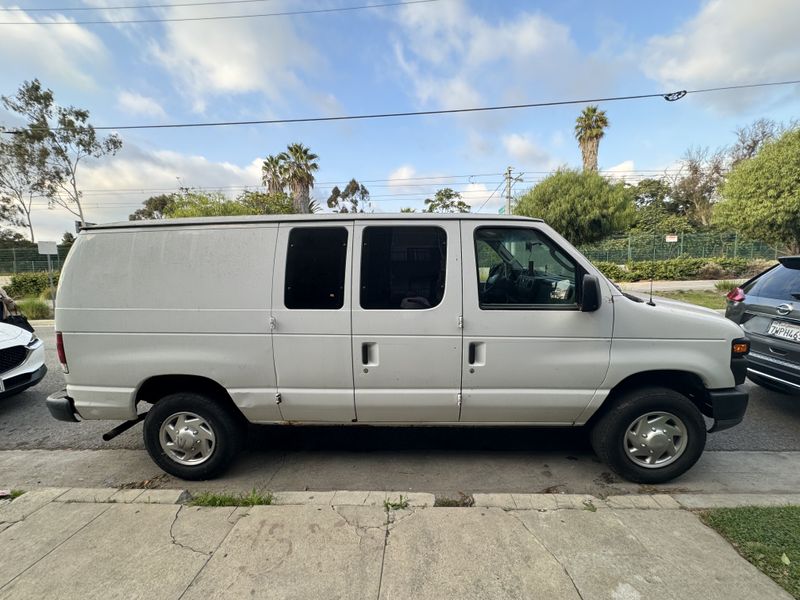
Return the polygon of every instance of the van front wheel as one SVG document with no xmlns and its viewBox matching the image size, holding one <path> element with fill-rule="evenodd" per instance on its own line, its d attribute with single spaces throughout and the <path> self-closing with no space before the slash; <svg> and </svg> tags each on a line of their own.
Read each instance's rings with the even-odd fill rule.
<svg viewBox="0 0 800 600">
<path fill-rule="evenodd" d="M 705 423 L 699 410 L 688 398 L 670 389 L 653 387 L 635 390 L 620 398 L 595 424 L 591 433 L 591 443 L 598 456 L 616 472 L 628 480 L 638 483 L 654 484 L 666 482 L 682 474 L 694 465 L 704 450 L 706 439 Z"/>
<path fill-rule="evenodd" d="M 213 399 L 196 393 L 183 392 L 169 395 L 156 402 L 147 415 L 144 422 L 144 440 L 146 448 L 151 457 L 165 472 L 185 480 L 199 480 L 210 479 L 222 473 L 230 464 L 240 449 L 242 434 L 239 423 L 226 407 Z"/>
</svg>

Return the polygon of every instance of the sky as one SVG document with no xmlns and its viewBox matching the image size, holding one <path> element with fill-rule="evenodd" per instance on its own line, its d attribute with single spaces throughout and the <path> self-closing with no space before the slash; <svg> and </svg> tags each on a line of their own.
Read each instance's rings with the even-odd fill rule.
<svg viewBox="0 0 800 600">
<path fill-rule="evenodd" d="M 0 36 L 0 94 L 12 95 L 23 81 L 37 78 L 55 93 L 56 102 L 88 109 L 95 126 L 273 119 L 458 108 L 643 94 L 800 78 L 800 3 L 795 0 L 603 1 L 443 0 L 370 9 L 285 16 L 130 24 L 77 24 L 81 21 L 210 17 L 362 6 L 387 0 L 259 0 L 202 6 L 171 6 L 208 0 L 28 0 L 11 4 L 1 1 L 0 19 Z M 117 155 L 81 165 L 78 178 L 88 222 L 124 221 L 148 196 L 187 187 L 220 190 L 232 195 L 259 187 L 261 160 L 299 141 L 320 156 L 313 196 L 323 207 L 332 187 L 356 178 L 370 190 L 374 212 L 396 212 L 402 207 L 419 208 L 440 187 L 453 187 L 475 211 L 496 213 L 502 204 L 502 172 L 510 165 L 521 178 L 513 190 L 520 194 L 558 166 L 579 167 L 581 163 L 572 128 L 582 105 L 478 113 L 325 123 L 262 125 L 215 128 L 120 131 L 124 146 Z M 659 98 L 599 104 L 611 122 L 598 152 L 601 171 L 634 181 L 674 168 L 688 147 L 718 147 L 733 143 L 735 129 L 763 116 L 784 122 L 800 116 L 800 84 L 776 88 L 690 95 L 674 103 Z M 32 215 L 37 238 L 55 240 L 74 227 L 74 217 L 39 200 Z M 170 6 L 117 10 L 110 8 L 145 4 Z M 19 124 L 0 109 L 0 124 Z M 70 12 L 64 8 L 97 8 Z"/>
</svg>

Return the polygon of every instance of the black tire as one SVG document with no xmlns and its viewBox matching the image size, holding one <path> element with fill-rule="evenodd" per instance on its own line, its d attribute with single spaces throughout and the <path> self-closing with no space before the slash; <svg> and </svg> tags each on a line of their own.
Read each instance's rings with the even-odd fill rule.
<svg viewBox="0 0 800 600">
<path fill-rule="evenodd" d="M 229 466 L 241 448 L 245 432 L 242 419 L 218 400 L 193 392 L 181 392 L 166 396 L 154 404 L 144 421 L 143 431 L 145 447 L 156 464 L 167 473 L 186 480 L 200 480 L 211 479 L 223 473 Z M 174 415 L 184 412 L 191 413 L 203 419 L 213 433 L 214 441 L 208 457 L 198 464 L 182 464 L 171 457 L 161 444 L 160 435 L 162 424 Z"/>
<path fill-rule="evenodd" d="M 685 396 L 673 390 L 657 387 L 649 387 L 631 391 L 612 401 L 613 403 L 594 425 L 590 437 L 592 446 L 598 456 L 614 471 L 629 481 L 646 484 L 654 484 L 667 482 L 682 474 L 694 465 L 703 452 L 706 441 L 706 426 L 700 410 Z M 671 462 L 661 467 L 642 467 L 630 457 L 626 447 L 628 428 L 639 418 L 652 412 L 665 412 L 678 417 L 682 422 L 686 431 L 685 445 L 681 454 Z"/>
</svg>

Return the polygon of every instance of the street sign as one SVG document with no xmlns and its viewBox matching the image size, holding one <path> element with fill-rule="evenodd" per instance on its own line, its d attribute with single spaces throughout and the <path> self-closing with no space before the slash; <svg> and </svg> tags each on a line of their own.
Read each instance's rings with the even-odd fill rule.
<svg viewBox="0 0 800 600">
<path fill-rule="evenodd" d="M 505 206 L 501 206 L 498 210 L 498 214 L 505 214 Z"/>
<path fill-rule="evenodd" d="M 665 242 L 670 243 L 677 243 L 678 241 L 678 235 L 670 234 L 665 236 Z"/>
<path fill-rule="evenodd" d="M 53 241 L 39 241 L 37 245 L 38 245 L 38 253 L 44 255 L 58 255 L 57 242 Z"/>
</svg>

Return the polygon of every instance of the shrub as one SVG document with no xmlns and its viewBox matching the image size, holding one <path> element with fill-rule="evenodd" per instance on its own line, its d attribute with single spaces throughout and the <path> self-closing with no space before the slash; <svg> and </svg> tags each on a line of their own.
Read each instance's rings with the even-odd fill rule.
<svg viewBox="0 0 800 600">
<path fill-rule="evenodd" d="M 754 274 L 763 271 L 772 261 L 750 261 L 740 258 L 718 258 L 714 259 L 698 258 L 675 258 L 658 261 L 636 261 L 628 263 L 624 266 L 609 262 L 598 262 L 594 264 L 610 279 L 614 281 L 638 281 L 652 278 L 658 280 L 682 280 L 705 279 L 738 278 L 750 277 Z"/>
<path fill-rule="evenodd" d="M 40 296 L 43 292 L 49 288 L 49 280 L 47 272 L 31 272 L 27 273 L 17 273 L 11 277 L 11 283 L 4 289 L 12 298 L 35 297 Z M 54 271 L 53 276 L 53 284 L 57 286 L 59 273 Z"/>
<path fill-rule="evenodd" d="M 29 319 L 48 319 L 52 317 L 52 313 L 50 305 L 45 301 L 39 298 L 24 298 L 17 301 L 17 305 L 20 312 Z"/>
<path fill-rule="evenodd" d="M 593 264 L 607 277 L 613 281 L 626 281 L 628 276 L 627 271 L 619 265 L 612 262 L 598 261 Z"/>
</svg>

